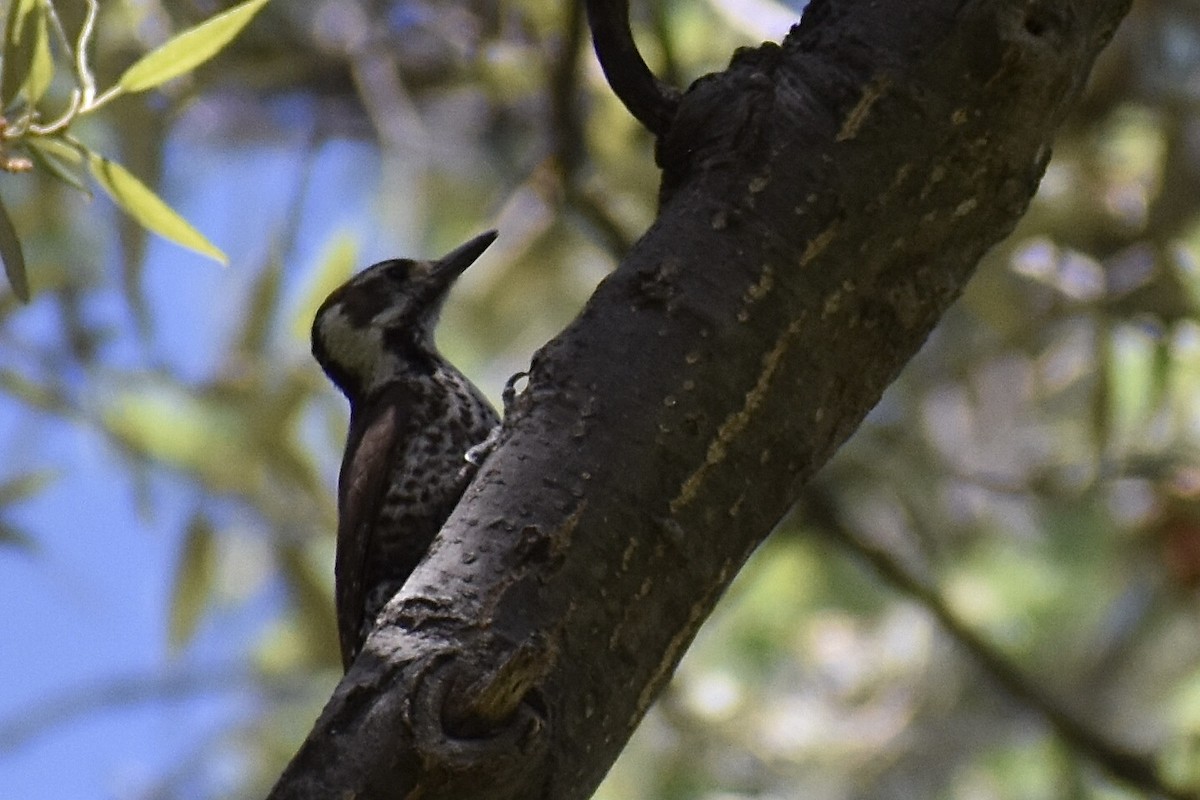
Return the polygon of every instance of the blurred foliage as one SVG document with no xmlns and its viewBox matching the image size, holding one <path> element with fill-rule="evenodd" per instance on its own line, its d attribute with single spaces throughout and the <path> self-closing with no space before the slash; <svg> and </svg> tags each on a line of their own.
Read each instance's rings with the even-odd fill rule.
<svg viewBox="0 0 1200 800">
<path fill-rule="evenodd" d="M 195 69 L 224 48 L 266 4 L 267 0 L 248 0 L 169 39 L 128 67 L 109 89 L 98 91 L 90 52 L 100 10 L 99 0 L 88 0 L 76 36 L 69 36 L 52 0 L 10 0 L 0 55 L 0 106 L 7 115 L 0 124 L 0 169 L 15 175 L 37 169 L 88 195 L 79 171 L 85 164 L 96 182 L 120 207 L 145 228 L 223 263 L 228 260 L 220 251 L 125 168 L 95 152 L 71 133 L 72 126 L 122 95 L 154 89 Z M 31 298 L 22 245 L 5 207 L 0 202 L 0 256 L 13 293 L 24 302 Z M 51 119 L 46 109 L 46 95 L 54 84 L 56 65 L 72 73 L 65 108 Z M 14 150 L 27 152 L 27 158 L 10 154 Z"/>
<path fill-rule="evenodd" d="M 1140 0 L 1097 67 L 1086 97 L 1062 133 L 1040 193 L 1014 236 L 993 251 L 924 350 L 740 576 L 598 794 L 601 800 L 733 800 L 737 798 L 1135 798 L 1149 793 L 1110 778 L 1093 750 L 1061 734 L 1057 708 L 1115 745 L 1146 752 L 1165 782 L 1200 787 L 1200 465 L 1200 114 L 1200 7 L 1183 0 Z M 323 190 L 315 165 L 334 143 L 366 143 L 377 157 L 368 223 L 404 255 L 436 255 L 488 226 L 502 236 L 455 292 L 438 335 L 445 352 L 492 393 L 577 312 L 594 285 L 652 220 L 657 188 L 650 141 L 608 92 L 588 50 L 577 3 L 355 1 L 270 4 L 211 64 L 140 97 L 124 97 L 80 121 L 84 134 L 153 186 L 205 177 L 174 156 L 190 130 L 231 164 L 247 153 L 303 151 L 281 212 L 230 199 L 268 173 L 231 174 L 211 206 L 241 219 L 260 239 L 230 267 L 246 276 L 237 295 L 194 299 L 230 310 L 231 330 L 190 332 L 218 353 L 200 375 L 154 355 L 159 321 L 176 313 L 147 290 L 145 231 L 80 212 L 79 195 L 43 170 L 3 198 L 25 246 L 36 299 L 26 312 L 0 293 L 0 392 L 25 418 L 99 432 L 112 447 L 105 466 L 148 488 L 164 472 L 189 486 L 163 647 L 188 664 L 195 635 L 274 587 L 287 598 L 269 624 L 241 647 L 237 674 L 201 677 L 175 691 L 208 691 L 220 679 L 256 697 L 236 728 L 196 743 L 196 756 L 162 779 L 155 796 L 260 796 L 293 752 L 338 674 L 331 594 L 333 489 L 346 412 L 305 351 L 312 311 L 370 247 L 361 234 L 305 213 Z M 650 0 L 633 4 L 635 31 L 655 70 L 680 84 L 723 65 L 735 47 L 781 36 L 798 10 L 726 0 Z M 116 86 L 144 54 L 218 12 L 210 2 L 128 1 L 101 6 L 92 50 L 96 85 Z M 72 463 L 44 468 L 11 458 L 0 471 L 0 547 L 38 557 L 39 530 L 10 516 Z M 95 707 L 70 697 L 20 728 L 46 730 Z M 55 325 L 34 337 L 22 325 L 22 315 L 50 306 Z M 133 322 L 116 323 L 88 309 L 115 295 Z M 64 30 L 80 31 L 87 9 L 62 6 Z M 237 777 L 215 789 L 207 777 L 217 762 Z M 33 145 L 31 157 L 71 163 L 63 153 Z M 21 737 L 0 723 L 0 748 Z"/>
</svg>

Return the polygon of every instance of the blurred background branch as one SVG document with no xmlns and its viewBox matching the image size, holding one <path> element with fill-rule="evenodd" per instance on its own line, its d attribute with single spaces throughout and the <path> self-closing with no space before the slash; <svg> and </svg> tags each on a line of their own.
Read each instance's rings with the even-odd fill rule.
<svg viewBox="0 0 1200 800">
<path fill-rule="evenodd" d="M 1168 786 L 1158 773 L 1152 754 L 1136 752 L 1117 743 L 1119 735 L 1112 737 L 1095 729 L 1077 711 L 1068 708 L 1050 693 L 1038 686 L 1032 677 L 1022 673 L 1008 656 L 978 635 L 953 611 L 936 587 L 918 574 L 921 570 L 907 568 L 903 559 L 879 542 L 874 542 L 845 524 L 842 513 L 833 504 L 833 499 L 817 487 L 807 492 L 797 509 L 804 522 L 816 532 L 829 537 L 874 569 L 884 581 L 925 608 L 952 639 L 971 655 L 996 683 L 1016 701 L 1033 709 L 1081 756 L 1093 760 L 1113 777 L 1136 788 L 1172 798 L 1193 798 L 1195 793 Z"/>
</svg>

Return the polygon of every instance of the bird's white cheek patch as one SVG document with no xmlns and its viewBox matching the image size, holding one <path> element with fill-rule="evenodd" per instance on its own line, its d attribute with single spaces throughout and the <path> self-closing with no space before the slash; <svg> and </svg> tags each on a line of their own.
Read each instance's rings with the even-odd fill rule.
<svg viewBox="0 0 1200 800">
<path fill-rule="evenodd" d="M 362 384 L 370 383 L 384 355 L 381 330 L 372 326 L 364 328 L 353 325 L 340 309 L 334 309 L 324 315 L 320 323 L 320 334 L 329 357 L 337 364 L 359 378 Z"/>
</svg>

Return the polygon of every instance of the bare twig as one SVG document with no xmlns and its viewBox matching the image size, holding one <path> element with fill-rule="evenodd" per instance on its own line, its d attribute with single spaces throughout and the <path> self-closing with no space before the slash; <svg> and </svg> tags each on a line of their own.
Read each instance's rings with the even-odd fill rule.
<svg viewBox="0 0 1200 800">
<path fill-rule="evenodd" d="M 90 107 L 95 100 L 96 90 L 95 80 L 87 63 L 87 57 L 88 49 L 95 31 L 95 25 L 99 11 L 99 5 L 98 0 L 88 0 L 86 7 L 86 13 L 79 35 L 75 50 L 75 65 L 76 80 L 82 92 L 82 102 L 84 107 Z"/>
</svg>

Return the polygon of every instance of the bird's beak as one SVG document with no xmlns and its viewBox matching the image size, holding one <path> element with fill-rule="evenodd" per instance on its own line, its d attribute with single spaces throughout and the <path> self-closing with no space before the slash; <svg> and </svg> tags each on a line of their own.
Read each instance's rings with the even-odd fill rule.
<svg viewBox="0 0 1200 800">
<path fill-rule="evenodd" d="M 497 231 L 491 230 L 476 237 L 457 248 L 436 262 L 435 270 L 437 277 L 437 283 L 442 287 L 447 287 L 481 255 L 497 237 Z"/>
</svg>

